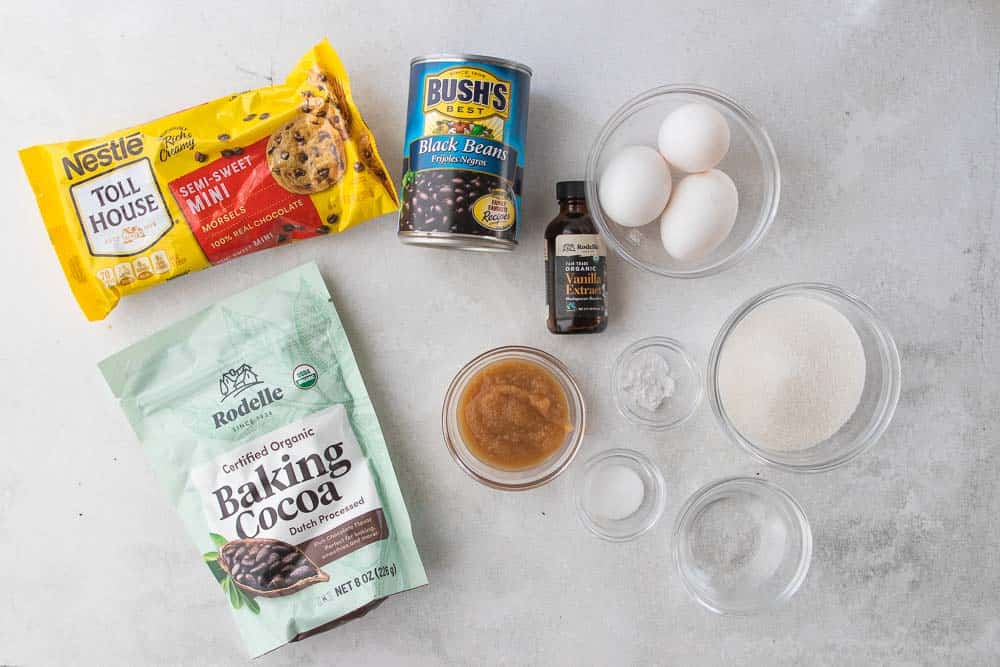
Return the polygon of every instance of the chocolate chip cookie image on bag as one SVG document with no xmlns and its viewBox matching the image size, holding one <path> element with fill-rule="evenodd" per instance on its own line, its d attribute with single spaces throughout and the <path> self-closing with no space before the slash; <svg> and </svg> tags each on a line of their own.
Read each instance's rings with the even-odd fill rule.
<svg viewBox="0 0 1000 667">
<path fill-rule="evenodd" d="M 326 117 L 304 112 L 274 133 L 269 139 L 266 151 L 268 164 L 275 181 L 290 192 L 298 194 L 311 194 L 329 189 L 338 183 L 344 174 L 346 162 L 343 140 L 339 131 Z"/>
<path fill-rule="evenodd" d="M 375 151 L 371 135 L 365 132 L 359 139 L 357 143 L 359 154 L 361 161 L 366 169 L 385 186 L 389 188 L 389 178 L 383 167 Z"/>
<path fill-rule="evenodd" d="M 316 88 L 317 93 L 327 102 L 325 108 L 317 112 L 330 118 L 341 131 L 343 137 L 346 141 L 351 135 L 353 128 L 352 118 L 348 101 L 343 87 L 337 79 L 320 70 L 314 68 L 310 74 L 309 80 Z"/>
</svg>

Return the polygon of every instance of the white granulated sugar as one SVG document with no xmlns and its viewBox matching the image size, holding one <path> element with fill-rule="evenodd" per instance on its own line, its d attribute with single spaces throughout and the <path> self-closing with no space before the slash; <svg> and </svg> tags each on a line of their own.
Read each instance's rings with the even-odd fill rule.
<svg viewBox="0 0 1000 667">
<path fill-rule="evenodd" d="M 721 402 L 736 429 L 747 439 L 765 449 L 789 451 L 805 449 L 824 441 L 838 431 L 854 413 L 864 389 L 866 370 L 864 350 L 856 330 L 847 318 L 833 306 L 813 298 L 790 296 L 767 301 L 749 313 L 730 334 L 720 354 L 718 382 Z"/>
</svg>

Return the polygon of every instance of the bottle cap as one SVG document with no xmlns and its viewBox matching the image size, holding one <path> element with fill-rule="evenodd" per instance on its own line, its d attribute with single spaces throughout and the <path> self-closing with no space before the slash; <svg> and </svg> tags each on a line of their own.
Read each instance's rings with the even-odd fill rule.
<svg viewBox="0 0 1000 667">
<path fill-rule="evenodd" d="M 585 181 L 576 180 L 578 181 L 561 181 L 556 183 L 556 192 L 557 200 L 578 199 L 585 199 Z"/>
</svg>

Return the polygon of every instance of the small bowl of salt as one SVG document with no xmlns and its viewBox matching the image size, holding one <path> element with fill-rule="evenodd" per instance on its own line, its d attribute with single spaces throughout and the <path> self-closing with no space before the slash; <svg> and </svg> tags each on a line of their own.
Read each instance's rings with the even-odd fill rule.
<svg viewBox="0 0 1000 667">
<path fill-rule="evenodd" d="M 581 522 L 594 534 L 608 541 L 621 542 L 635 539 L 653 527 L 664 512 L 666 499 L 664 478 L 656 465 L 639 452 L 626 449 L 612 449 L 598 454 L 589 460 L 584 466 L 575 488 L 575 502 Z"/>
<path fill-rule="evenodd" d="M 617 409 L 629 421 L 649 430 L 664 430 L 676 427 L 687 421 L 699 407 L 704 393 L 704 386 L 701 372 L 689 353 L 677 340 L 664 337 L 649 337 L 637 341 L 624 350 L 617 360 L 612 375 L 612 391 Z"/>
</svg>

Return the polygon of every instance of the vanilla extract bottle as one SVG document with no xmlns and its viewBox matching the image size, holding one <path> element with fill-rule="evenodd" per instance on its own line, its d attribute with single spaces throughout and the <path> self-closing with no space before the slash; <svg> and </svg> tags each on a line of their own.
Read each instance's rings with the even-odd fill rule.
<svg viewBox="0 0 1000 667">
<path fill-rule="evenodd" d="M 585 183 L 581 181 L 561 181 L 556 184 L 556 193 L 560 208 L 559 214 L 547 227 L 545 233 L 545 262 L 548 317 L 547 322 L 548 330 L 555 334 L 599 333 L 607 327 L 606 246 L 598 233 L 587 209 L 585 194 Z"/>
</svg>

